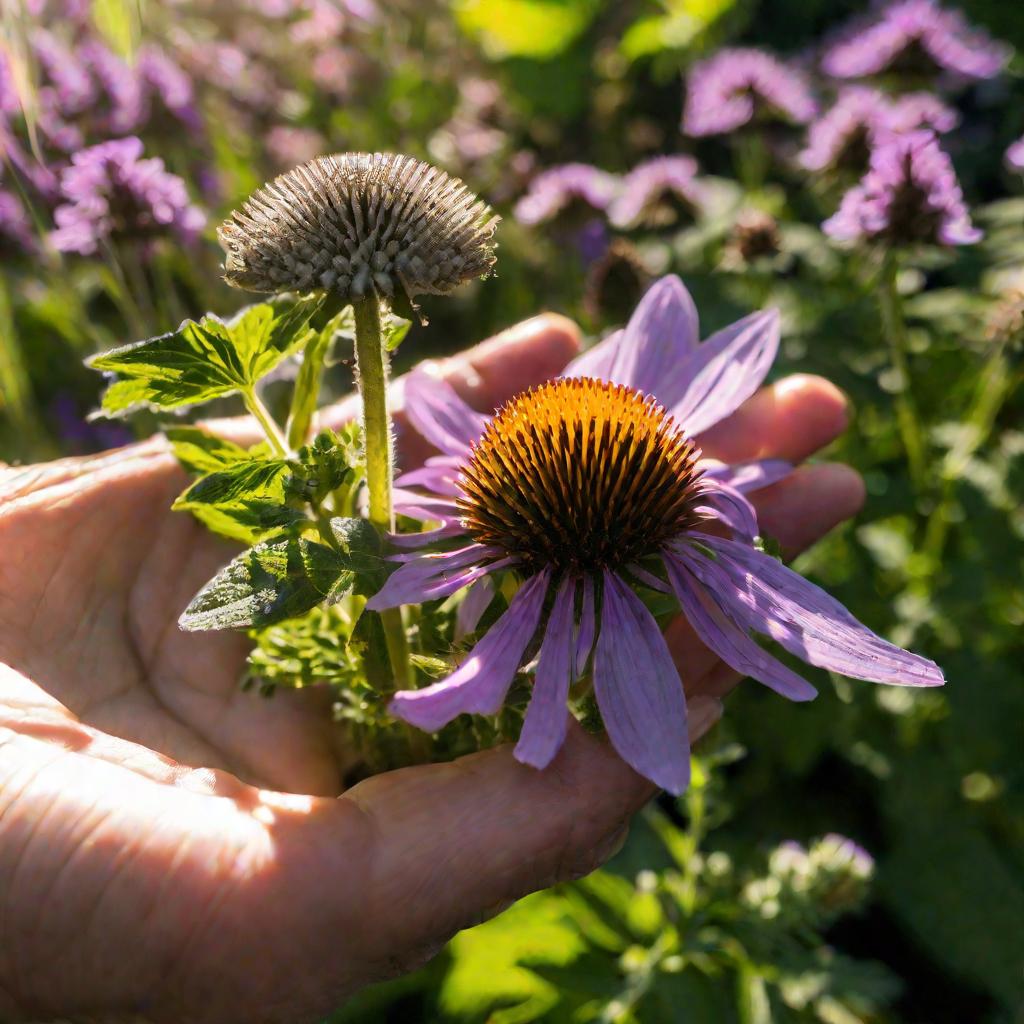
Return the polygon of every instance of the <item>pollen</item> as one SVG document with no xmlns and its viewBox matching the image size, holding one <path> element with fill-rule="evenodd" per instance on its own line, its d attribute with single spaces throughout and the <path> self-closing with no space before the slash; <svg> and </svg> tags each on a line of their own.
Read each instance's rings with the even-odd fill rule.
<svg viewBox="0 0 1024 1024">
<path fill-rule="evenodd" d="M 561 573 L 591 573 L 624 565 L 658 551 L 665 542 L 700 521 L 699 450 L 655 399 L 631 387 L 585 378 L 552 380 L 513 399 L 494 416 L 460 473 L 461 494 L 457 500 L 464 528 L 476 541 L 502 549 L 532 571 L 547 567 Z"/>
</svg>

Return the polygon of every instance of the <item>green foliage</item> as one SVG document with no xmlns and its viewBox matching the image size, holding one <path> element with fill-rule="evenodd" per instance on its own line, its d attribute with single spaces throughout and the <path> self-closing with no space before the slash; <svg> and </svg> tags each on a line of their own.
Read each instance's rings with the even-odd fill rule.
<svg viewBox="0 0 1024 1024">
<path fill-rule="evenodd" d="M 681 1019 L 716 1024 L 842 1024 L 875 1019 L 899 989 L 893 977 L 881 964 L 857 961 L 837 953 L 821 937 L 822 928 L 862 907 L 873 864 L 848 841 L 830 835 L 804 846 L 786 842 L 767 852 L 747 850 L 741 864 L 721 849 L 707 849 L 706 823 L 723 820 L 721 781 L 713 772 L 714 765 L 735 756 L 725 748 L 699 765 L 695 785 L 685 800 L 690 826 L 685 832 L 659 811 L 650 810 L 637 829 L 662 848 L 645 861 L 663 866 L 632 871 L 624 855 L 579 883 L 530 897 L 495 920 L 459 935 L 450 946 L 451 964 L 439 991 L 443 1022 L 507 1024 L 601 1022 L 605 1024 L 673 1024 Z"/>
<path fill-rule="evenodd" d="M 236 392 L 247 392 L 288 355 L 306 343 L 312 332 L 306 325 L 323 301 L 323 295 L 304 298 L 262 303 L 245 308 L 228 322 L 210 314 L 198 322 L 186 320 L 177 331 L 110 350 L 90 359 L 91 368 L 118 376 L 103 395 L 102 410 L 107 415 L 120 415 L 140 407 L 174 409 L 207 401 Z"/>
<path fill-rule="evenodd" d="M 453 0 L 453 8 L 457 22 L 463 30 L 477 38 L 487 54 L 493 59 L 520 57 L 545 60 L 558 56 L 585 30 L 600 8 L 600 0 Z"/>
<path fill-rule="evenodd" d="M 296 537 L 287 537 L 258 544 L 238 556 L 197 594 L 178 621 L 185 630 L 214 630 L 267 625 L 306 613 L 317 605 L 333 603 L 356 588 L 362 577 L 379 574 L 381 559 L 379 538 L 372 526 L 362 519 L 333 519 L 329 525 L 337 546 L 331 546 Z"/>
</svg>

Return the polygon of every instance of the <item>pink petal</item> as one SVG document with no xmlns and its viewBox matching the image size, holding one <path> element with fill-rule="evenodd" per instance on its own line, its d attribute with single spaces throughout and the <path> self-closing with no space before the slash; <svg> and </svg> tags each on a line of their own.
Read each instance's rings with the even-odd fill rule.
<svg viewBox="0 0 1024 1024">
<path fill-rule="evenodd" d="M 541 769 L 548 765 L 560 749 L 566 733 L 568 714 L 567 703 L 574 659 L 573 620 L 576 580 L 565 578 L 559 588 L 547 623 L 536 672 L 533 690 L 514 755 L 517 760 Z"/>
<path fill-rule="evenodd" d="M 712 479 L 726 484 L 742 493 L 746 493 L 767 487 L 787 477 L 793 470 L 792 464 L 782 459 L 763 459 L 733 465 L 715 464 L 703 466 L 703 479 Z"/>
<path fill-rule="evenodd" d="M 418 432 L 447 455 L 468 456 L 471 443 L 479 439 L 489 419 L 471 409 L 445 380 L 421 370 L 410 374 L 404 383 L 404 409 L 409 420 Z"/>
<path fill-rule="evenodd" d="M 458 457 L 448 456 L 437 456 L 428 459 L 422 467 L 401 474 L 395 481 L 395 486 L 401 488 L 422 487 L 437 494 L 455 498 L 460 492 L 458 481 L 459 469 L 464 460 Z"/>
<path fill-rule="evenodd" d="M 729 616 L 738 623 L 773 638 L 793 654 L 811 664 L 857 679 L 911 686 L 935 686 L 944 683 L 942 672 L 934 662 L 905 651 L 874 634 L 831 596 L 779 562 L 745 544 L 712 536 L 701 536 L 701 543 L 715 553 L 714 561 L 692 547 L 684 556 L 688 567 L 713 594 Z"/>
<path fill-rule="evenodd" d="M 601 626 L 594 659 L 594 688 L 604 724 L 616 752 L 636 771 L 676 795 L 683 793 L 688 784 L 690 771 L 685 699 L 679 676 L 657 624 L 639 598 L 615 574 L 605 571 Z"/>
<path fill-rule="evenodd" d="M 573 678 L 578 679 L 582 677 L 593 646 L 596 628 L 594 584 L 593 578 L 588 575 L 583 578 L 582 603 L 581 614 L 577 636 L 574 658 Z"/>
<path fill-rule="evenodd" d="M 630 319 L 607 373 L 610 381 L 631 386 L 656 397 L 665 406 L 674 405 L 681 397 L 689 378 L 687 357 L 699 350 L 699 322 L 696 307 L 688 291 L 677 276 L 669 275 L 658 280 L 644 295 Z"/>
<path fill-rule="evenodd" d="M 510 559 L 494 561 L 496 551 L 483 545 L 471 544 L 464 548 L 449 552 L 403 555 L 394 558 L 411 559 L 400 566 L 387 580 L 384 585 L 367 603 L 369 610 L 378 611 L 406 604 L 415 604 L 449 595 L 487 574 L 510 564 Z"/>
<path fill-rule="evenodd" d="M 462 713 L 495 714 L 499 710 L 539 622 L 550 575 L 545 571 L 529 580 L 518 592 L 503 615 L 476 645 L 462 664 L 447 678 L 424 689 L 398 691 L 389 706 L 392 714 L 426 731 L 436 731 Z"/>
<path fill-rule="evenodd" d="M 778 348 L 780 331 L 778 310 L 769 310 L 754 313 L 712 335 L 691 354 L 678 372 L 686 383 L 682 394 L 674 400 L 670 411 L 685 432 L 691 437 L 699 434 L 730 414 L 757 390 L 770 369 Z"/>
<path fill-rule="evenodd" d="M 489 606 L 495 594 L 495 588 L 490 576 L 483 576 L 470 586 L 457 611 L 454 637 L 456 641 L 475 631 L 484 613 Z"/>
<path fill-rule="evenodd" d="M 587 350 L 570 362 L 562 373 L 561 377 L 588 377 L 601 380 L 609 380 L 608 372 L 615 359 L 624 334 L 624 330 L 618 330 Z"/>
<path fill-rule="evenodd" d="M 687 569 L 684 560 L 666 552 L 664 564 L 685 616 L 703 643 L 733 669 L 758 681 L 791 700 L 806 701 L 814 698 L 818 693 L 813 686 L 765 651 L 744 631 L 731 620 L 717 601 L 715 595 L 696 580 Z"/>
</svg>

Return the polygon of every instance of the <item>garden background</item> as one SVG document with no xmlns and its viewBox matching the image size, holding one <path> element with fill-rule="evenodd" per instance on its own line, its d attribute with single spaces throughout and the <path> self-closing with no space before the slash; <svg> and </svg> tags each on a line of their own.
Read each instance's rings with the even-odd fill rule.
<svg viewBox="0 0 1024 1024">
<path fill-rule="evenodd" d="M 908 382 L 892 369 L 880 322 L 872 255 L 836 245 L 819 230 L 843 192 L 835 181 L 799 166 L 802 129 L 693 140 L 679 131 L 686 69 L 726 45 L 765 47 L 808 71 L 826 107 L 836 86 L 814 71 L 820 41 L 867 5 L 833 0 L 404 0 L 256 0 L 159 4 L 145 0 L 5 2 L 0 72 L 0 459 L 25 462 L 99 450 L 155 429 L 156 421 L 88 421 L 103 382 L 82 363 L 94 351 L 175 328 L 183 317 L 239 309 L 245 298 L 220 283 L 215 224 L 264 179 L 318 153 L 360 149 L 410 152 L 462 177 L 503 215 L 497 276 L 432 305 L 398 352 L 398 366 L 461 348 L 544 308 L 572 315 L 592 339 L 620 324 L 650 278 L 678 272 L 695 296 L 705 334 L 764 304 L 783 309 L 783 349 L 773 375 L 812 371 L 831 378 L 852 398 L 851 428 L 827 455 L 863 472 L 869 497 L 861 515 L 804 556 L 799 565 L 876 631 L 941 663 L 949 681 L 942 691 L 877 688 L 816 674 L 819 700 L 796 706 L 748 684 L 728 700 L 724 722 L 700 750 L 694 788 L 678 806 L 665 799 L 645 815 L 608 869 L 585 882 L 530 898 L 494 921 L 463 934 L 425 971 L 367 992 L 333 1018 L 339 1022 L 742 1022 L 783 1021 L 1018 1024 L 1024 1020 L 1024 405 L 1020 386 L 1024 326 L 1024 175 L 1005 165 L 1004 150 L 1024 132 L 1024 12 L 1004 0 L 962 3 L 967 18 L 1017 49 L 1003 74 L 947 96 L 962 118 L 941 142 L 953 159 L 982 241 L 974 246 L 914 251 L 899 277 L 912 359 Z M 69 154 L 128 135 L 181 179 L 206 226 L 117 236 L 62 252 L 51 234 Z M 694 154 L 706 200 L 618 230 L 580 204 L 533 224 L 516 203 L 545 168 L 578 161 L 620 176 L 656 154 Z M 925 486 L 912 485 L 894 411 L 895 395 L 908 383 L 928 448 Z M 328 387 L 344 394 L 351 370 L 344 359 L 329 370 Z M 54 110 L 77 90 L 91 99 L 58 113 Z M 822 835 L 849 836 L 861 849 Z"/>
</svg>

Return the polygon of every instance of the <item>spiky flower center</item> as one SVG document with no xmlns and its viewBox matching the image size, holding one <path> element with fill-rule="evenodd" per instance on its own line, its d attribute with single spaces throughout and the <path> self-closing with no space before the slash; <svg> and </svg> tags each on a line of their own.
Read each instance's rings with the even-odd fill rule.
<svg viewBox="0 0 1024 1024">
<path fill-rule="evenodd" d="M 457 500 L 465 529 L 476 540 L 517 556 L 529 571 L 551 566 L 556 572 L 589 573 L 622 566 L 657 551 L 664 542 L 699 522 L 698 450 L 656 400 L 631 387 L 583 378 L 554 380 L 518 396 L 500 410 L 491 421 L 460 475 L 462 494 Z"/>
<path fill-rule="evenodd" d="M 237 287 L 261 292 L 320 289 L 334 290 L 350 301 L 374 294 L 389 298 L 404 291 L 409 298 L 419 294 L 445 294 L 466 280 L 487 275 L 495 262 L 493 236 L 499 218 L 459 180 L 426 163 L 405 156 L 381 153 L 345 153 L 317 158 L 282 175 L 255 192 L 219 229 L 218 235 L 225 252 L 225 281 Z"/>
</svg>

